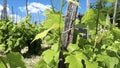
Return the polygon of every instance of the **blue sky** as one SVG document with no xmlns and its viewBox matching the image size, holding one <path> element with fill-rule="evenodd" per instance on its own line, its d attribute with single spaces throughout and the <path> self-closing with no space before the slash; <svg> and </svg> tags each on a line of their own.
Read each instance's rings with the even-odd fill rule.
<svg viewBox="0 0 120 68">
<path fill-rule="evenodd" d="M 50 0 L 28 0 L 29 13 L 32 15 L 32 21 L 40 21 L 44 19 L 44 17 L 42 15 L 45 9 L 47 9 L 51 7 Z M 12 6 L 14 11 L 14 15 L 16 18 L 17 16 L 19 20 L 20 17 L 20 19 L 26 16 L 25 7 L 25 0 L 7 0 L 8 8 L 8 13 L 10 17 L 11 15 L 12 11 L 11 13 L 12 9 L 11 10 Z M 80 14 L 84 14 L 84 13 L 86 10 L 86 0 L 79 0 L 80 5 L 78 6 L 80 6 L 78 12 L 82 13 Z M 52 0 L 54 5 L 56 8 L 57 9 L 59 10 L 60 6 L 60 0 Z M 0 0 L 0 15 L 1 13 L 3 2 L 3 0 Z M 63 10 L 64 14 L 66 11 L 66 7 L 64 7 Z M 91 2 L 95 2 L 95 0 L 91 0 Z"/>
</svg>

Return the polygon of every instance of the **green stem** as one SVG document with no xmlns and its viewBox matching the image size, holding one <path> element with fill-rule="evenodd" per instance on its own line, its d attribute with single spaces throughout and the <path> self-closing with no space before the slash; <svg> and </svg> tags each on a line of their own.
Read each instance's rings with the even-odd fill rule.
<svg viewBox="0 0 120 68">
<path fill-rule="evenodd" d="M 6 68 L 8 68 L 6 63 L 5 62 L 2 58 L 1 56 L 0 59 L 2 61 Z"/>
<path fill-rule="evenodd" d="M 96 47 L 98 36 L 97 37 L 98 32 L 98 28 L 99 16 L 99 8 L 98 11 L 98 15 L 96 23 L 96 32 L 95 37 L 96 35 L 95 40 L 93 50 L 94 52 Z"/>
<path fill-rule="evenodd" d="M 99 6 L 97 10 L 97 14 L 96 27 L 96 32 L 95 37 L 96 35 L 95 39 L 94 48 L 93 46 L 93 51 L 94 53 L 97 43 L 98 35 L 97 37 L 98 31 L 99 19 L 100 14 L 100 10 L 102 6 L 101 5 L 101 0 L 100 1 L 99 5 L 100 7 Z"/>
<path fill-rule="evenodd" d="M 98 12 L 96 24 L 96 36 L 98 33 L 98 27 L 99 21 L 99 17 L 100 13 L 99 15 L 100 11 L 98 8 Z"/>
<path fill-rule="evenodd" d="M 59 26 L 59 35 L 60 39 L 59 42 L 59 46 L 61 46 L 61 20 L 62 14 L 61 16 L 62 12 L 62 0 L 60 0 L 61 2 L 60 1 L 61 6 L 60 9 L 60 13 Z"/>
<path fill-rule="evenodd" d="M 116 55 L 120 60 L 120 57 L 116 51 Z"/>
<path fill-rule="evenodd" d="M 62 6 L 63 0 L 60 0 L 61 7 L 60 8 L 60 17 L 59 21 L 60 19 L 59 24 L 59 35 L 60 39 L 59 40 L 59 54 L 58 63 L 57 67 L 60 68 L 65 68 L 65 63 L 64 65 L 65 59 L 63 53 L 63 46 L 61 45 L 62 41 L 61 34 L 62 36 L 61 31 L 61 23 L 62 17 L 61 19 L 62 15 Z"/>
</svg>

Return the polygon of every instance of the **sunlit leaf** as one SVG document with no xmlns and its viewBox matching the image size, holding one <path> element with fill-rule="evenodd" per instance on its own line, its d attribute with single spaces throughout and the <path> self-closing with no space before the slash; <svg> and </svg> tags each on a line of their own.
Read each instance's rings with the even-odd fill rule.
<svg viewBox="0 0 120 68">
<path fill-rule="evenodd" d="M 6 68 L 6 67 L 2 61 L 0 59 L 0 68 Z"/>
<path fill-rule="evenodd" d="M 107 27 L 108 25 L 110 27 L 111 22 L 110 21 L 110 17 L 107 13 L 106 20 Z"/>
<path fill-rule="evenodd" d="M 56 53 L 59 49 L 59 47 L 58 43 L 54 43 L 56 44 L 52 45 L 51 49 L 55 51 Z"/>
<path fill-rule="evenodd" d="M 116 39 L 120 39 L 120 29 L 116 28 L 113 28 L 112 32 L 114 36 L 115 41 Z"/>
<path fill-rule="evenodd" d="M 52 25 L 53 27 L 53 24 L 58 24 L 63 28 L 63 20 L 65 19 L 61 18 L 62 19 L 60 24 L 59 24 L 60 20 L 60 14 L 51 12 L 52 11 L 49 11 L 45 13 L 48 13 L 46 15 L 46 19 L 44 23 L 43 24 L 43 28 L 48 29 L 49 27 L 50 29 Z M 57 29 L 57 28 L 56 27 L 56 29 Z"/>
<path fill-rule="evenodd" d="M 4 44 L 0 44 L 0 52 L 3 52 L 5 50 L 5 46 L 7 45 Z"/>
<path fill-rule="evenodd" d="M 56 23 L 52 25 L 51 28 L 48 29 L 38 34 L 37 34 L 32 42 L 39 39 L 43 39 L 48 33 L 49 31 L 55 28 L 58 28 L 59 26 L 60 25 Z"/>
<path fill-rule="evenodd" d="M 81 62 L 82 60 L 82 58 L 78 58 L 74 55 L 69 55 L 71 56 L 67 56 L 65 60 L 66 60 L 65 63 L 69 63 L 69 68 L 83 68 L 83 66 Z"/>
<path fill-rule="evenodd" d="M 83 53 L 79 52 L 74 52 L 74 54 L 71 54 L 65 58 L 65 63 L 69 63 L 69 68 L 83 68 L 83 66 L 82 61 L 86 61 L 87 59 L 87 58 Z"/>
<path fill-rule="evenodd" d="M 105 15 L 102 13 L 100 13 L 99 18 L 99 23 L 104 26 L 107 27 L 108 26 L 110 22 L 109 23 L 110 20 L 108 14 L 105 19 Z"/>
<path fill-rule="evenodd" d="M 116 54 L 119 50 L 120 48 L 119 44 L 120 46 L 120 42 L 116 41 L 115 40 L 112 44 L 112 46 L 108 46 L 107 49 L 108 50 L 114 51 Z"/>
<path fill-rule="evenodd" d="M 96 26 L 96 21 L 97 15 L 96 17 L 97 14 L 95 10 L 94 9 L 91 9 L 87 10 L 87 11 L 83 17 L 82 19 L 82 23 L 85 23 L 88 27 L 88 29 L 94 29 Z"/>
<path fill-rule="evenodd" d="M 106 0 L 106 2 L 115 2 L 117 0 Z"/>
<path fill-rule="evenodd" d="M 36 64 L 35 68 L 47 68 L 47 64 L 45 62 L 42 57 L 41 58 L 37 64 Z"/>
<path fill-rule="evenodd" d="M 92 62 L 92 63 L 87 61 L 85 62 L 86 64 L 86 68 L 98 68 L 98 63 L 96 62 Z"/>
<path fill-rule="evenodd" d="M 68 49 L 69 52 L 71 52 L 79 49 L 78 45 L 76 44 L 69 44 Z"/>
<path fill-rule="evenodd" d="M 42 55 L 43 55 L 43 58 L 44 60 L 47 64 L 50 65 L 51 68 L 51 63 L 52 61 L 56 61 L 56 59 L 58 60 L 58 52 L 56 52 L 50 49 L 44 52 L 44 51 Z M 55 58 L 56 57 L 56 58 Z M 53 63 L 54 63 L 54 62 Z"/>
</svg>

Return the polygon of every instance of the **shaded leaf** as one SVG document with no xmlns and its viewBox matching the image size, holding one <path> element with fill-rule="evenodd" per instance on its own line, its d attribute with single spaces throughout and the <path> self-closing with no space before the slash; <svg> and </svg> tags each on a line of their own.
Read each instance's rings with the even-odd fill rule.
<svg viewBox="0 0 120 68">
<path fill-rule="evenodd" d="M 11 68 L 18 68 L 16 67 L 26 68 L 25 63 L 23 61 L 23 57 L 18 53 L 11 53 L 7 55 L 7 59 L 9 62 Z"/>
<path fill-rule="evenodd" d="M 0 59 L 0 68 L 6 68 L 6 67 L 2 61 Z"/>
<path fill-rule="evenodd" d="M 114 68 L 119 62 L 119 60 L 115 57 L 111 57 L 107 55 L 97 55 L 97 61 L 100 61 L 106 64 L 104 65 L 108 67 L 106 68 Z"/>
</svg>

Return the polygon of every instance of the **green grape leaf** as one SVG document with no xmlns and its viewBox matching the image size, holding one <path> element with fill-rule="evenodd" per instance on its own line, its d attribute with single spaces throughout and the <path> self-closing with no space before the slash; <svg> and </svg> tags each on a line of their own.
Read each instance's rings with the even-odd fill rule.
<svg viewBox="0 0 120 68">
<path fill-rule="evenodd" d="M 108 50 L 109 50 L 113 51 L 117 53 L 120 48 L 119 44 L 120 46 L 120 42 L 116 41 L 115 40 L 112 44 L 112 46 L 108 46 L 107 49 Z"/>
<path fill-rule="evenodd" d="M 65 60 L 66 60 L 65 63 L 69 63 L 69 68 L 83 68 L 83 66 L 81 62 L 83 60 L 80 58 L 78 58 L 74 55 L 69 55 L 71 56 L 67 56 Z"/>
<path fill-rule="evenodd" d="M 6 68 L 6 67 L 2 61 L 0 59 L 0 68 Z"/>
<path fill-rule="evenodd" d="M 54 57 L 49 65 L 48 63 L 49 68 L 57 68 L 57 64 L 54 59 Z"/>
<path fill-rule="evenodd" d="M 57 34 L 56 30 L 51 30 L 50 34 L 49 32 L 48 35 L 45 37 L 46 43 L 47 44 L 49 45 L 54 44 L 55 41 L 57 41 L 56 38 L 57 40 L 56 35 L 57 37 L 56 32 Z"/>
<path fill-rule="evenodd" d="M 82 18 L 82 23 L 85 23 L 88 27 L 88 29 L 93 30 L 96 26 L 96 22 L 97 14 L 95 10 L 94 9 L 91 9 L 87 10 L 87 11 L 83 17 Z"/>
<path fill-rule="evenodd" d="M 47 29 L 52 28 L 50 27 L 54 25 L 52 24 L 59 24 L 60 21 L 60 15 L 57 13 L 53 13 L 49 11 L 48 15 L 47 13 L 46 15 L 46 19 L 44 23 L 42 24 L 43 26 L 43 28 Z M 60 25 L 61 26 L 63 27 L 63 18 L 61 18 L 62 19 Z M 59 27 L 54 28 L 57 29 Z"/>
<path fill-rule="evenodd" d="M 31 18 L 31 15 L 29 13 L 27 17 L 25 17 L 24 21 L 29 22 Z"/>
<path fill-rule="evenodd" d="M 7 45 L 4 44 L 0 44 L 0 52 L 3 52 L 5 50 L 5 46 Z"/>
<path fill-rule="evenodd" d="M 86 68 L 98 68 L 98 63 L 96 62 L 91 62 L 93 63 L 86 61 L 85 64 L 86 64 Z"/>
<path fill-rule="evenodd" d="M 120 63 L 116 65 L 116 68 L 120 68 Z"/>
<path fill-rule="evenodd" d="M 117 0 L 104 0 L 107 2 L 115 2 Z"/>
<path fill-rule="evenodd" d="M 75 20 L 75 25 L 80 24 L 80 20 L 76 19 L 78 20 Z"/>
<path fill-rule="evenodd" d="M 40 39 L 42 39 L 46 36 L 50 29 L 44 31 L 43 32 L 36 35 L 34 40 L 33 41 Z"/>
<path fill-rule="evenodd" d="M 76 44 L 69 44 L 67 49 L 68 49 L 69 52 L 72 52 L 79 49 L 78 45 Z"/>
<path fill-rule="evenodd" d="M 9 46 L 13 44 L 13 42 L 9 40 L 8 41 L 7 43 Z"/>
<path fill-rule="evenodd" d="M 82 60 L 86 61 L 87 59 L 87 58 L 83 53 L 79 52 L 74 52 L 74 54 L 71 54 L 65 58 L 65 63 L 69 63 L 69 68 L 83 68 Z"/>
<path fill-rule="evenodd" d="M 0 68 L 10 68 L 10 64 L 6 56 L 0 56 Z M 4 66 L 3 64 L 4 62 Z M 2 63 L 2 64 L 1 65 L 1 63 Z"/>
<path fill-rule="evenodd" d="M 36 63 L 35 68 L 47 68 L 47 65 L 42 57 L 41 58 L 37 64 Z"/>
<path fill-rule="evenodd" d="M 106 24 L 109 28 L 111 24 L 110 20 L 110 17 L 107 13 L 106 20 Z"/>
<path fill-rule="evenodd" d="M 44 51 L 42 55 L 43 55 L 43 59 L 44 59 L 44 61 L 49 65 L 51 65 L 51 63 L 52 61 L 55 61 L 54 57 L 55 58 L 55 56 L 57 56 L 57 59 L 59 54 L 58 53 L 50 49 L 46 51 Z M 58 59 L 57 60 L 58 60 Z"/>
<path fill-rule="evenodd" d="M 3 37 L 2 34 L 1 36 L 0 34 L 0 41 Z"/>
<path fill-rule="evenodd" d="M 59 47 L 58 43 L 54 43 L 56 44 L 52 45 L 51 49 L 55 51 L 56 53 L 59 49 Z"/>
<path fill-rule="evenodd" d="M 0 56 L 1 60 L 5 62 L 6 64 L 9 63 L 5 55 L 4 58 L 2 55 L 1 58 Z"/>
<path fill-rule="evenodd" d="M 22 38 L 18 38 L 16 41 L 15 45 L 14 46 L 16 47 L 20 45 L 20 40 L 21 42 Z"/>
<path fill-rule="evenodd" d="M 113 28 L 112 32 L 115 40 L 120 39 L 120 29 L 118 28 Z"/>
<path fill-rule="evenodd" d="M 32 42 L 36 41 L 34 40 L 42 39 L 47 35 L 49 31 L 55 28 L 58 28 L 59 26 L 60 25 L 56 23 L 52 25 L 51 28 L 48 29 L 36 35 L 33 41 Z"/>
<path fill-rule="evenodd" d="M 102 13 L 101 12 L 99 18 L 100 16 L 99 21 L 99 23 L 104 26 L 106 27 L 110 27 L 110 17 L 107 13 L 107 15 L 105 19 L 105 15 Z"/>
<path fill-rule="evenodd" d="M 118 58 L 114 57 L 111 57 L 107 55 L 97 55 L 97 61 L 99 61 L 105 63 L 105 66 L 107 66 L 107 68 L 114 68 L 119 62 Z"/>
<path fill-rule="evenodd" d="M 23 61 L 23 57 L 18 53 L 11 53 L 6 56 L 8 61 L 9 61 L 10 67 L 13 68 L 21 67 L 22 68 L 26 68 L 25 63 Z"/>
</svg>

